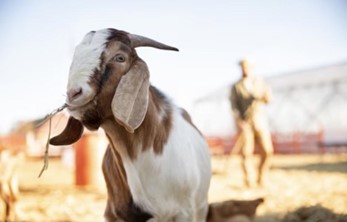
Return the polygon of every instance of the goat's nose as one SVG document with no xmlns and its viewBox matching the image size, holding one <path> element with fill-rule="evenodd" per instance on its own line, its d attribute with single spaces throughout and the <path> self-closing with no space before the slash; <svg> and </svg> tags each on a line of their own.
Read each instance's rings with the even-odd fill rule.
<svg viewBox="0 0 347 222">
<path fill-rule="evenodd" d="M 80 96 L 82 95 L 83 91 L 81 87 L 77 87 L 79 88 L 75 88 L 69 89 L 67 93 L 68 101 L 72 102 L 72 101 L 76 99 Z"/>
</svg>

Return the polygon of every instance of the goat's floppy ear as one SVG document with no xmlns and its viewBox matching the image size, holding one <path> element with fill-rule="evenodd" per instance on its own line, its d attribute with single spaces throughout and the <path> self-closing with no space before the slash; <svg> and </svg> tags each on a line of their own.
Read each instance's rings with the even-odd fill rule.
<svg viewBox="0 0 347 222">
<path fill-rule="evenodd" d="M 137 59 L 133 64 L 129 71 L 124 75 L 122 77 L 119 83 L 112 101 L 111 107 L 114 116 L 119 123 L 124 126 L 127 131 L 132 133 L 140 126 L 144 119 L 147 111 L 149 98 L 149 72 L 147 66 L 145 62 L 139 59 Z"/>
<path fill-rule="evenodd" d="M 70 116 L 66 126 L 64 130 L 58 135 L 50 139 L 49 143 L 52 145 L 69 145 L 79 140 L 83 133 L 84 128 L 83 127 L 82 123 L 76 119 Z"/>
</svg>

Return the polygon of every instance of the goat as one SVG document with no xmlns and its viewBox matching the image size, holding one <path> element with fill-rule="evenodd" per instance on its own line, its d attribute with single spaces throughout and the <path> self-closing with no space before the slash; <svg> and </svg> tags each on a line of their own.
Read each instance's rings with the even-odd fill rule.
<svg viewBox="0 0 347 222">
<path fill-rule="evenodd" d="M 149 71 L 146 64 L 137 54 L 135 48 L 143 45 L 160 49 L 178 51 L 176 48 L 166 45 L 145 37 L 114 29 L 104 29 L 102 30 L 89 32 L 75 50 L 70 70 L 67 88 L 67 97 L 66 102 L 70 116 L 66 128 L 58 135 L 49 140 L 51 145 L 67 145 L 78 141 L 82 134 L 84 127 L 90 130 L 95 130 L 103 128 L 109 141 L 109 145 L 105 153 L 102 167 L 107 188 L 108 198 L 104 216 L 106 221 L 122 221 L 133 222 L 156 221 L 199 222 L 206 221 L 208 206 L 207 195 L 211 177 L 210 153 L 207 144 L 202 135 L 193 124 L 188 113 L 183 109 L 176 106 L 160 91 L 149 83 Z"/>
</svg>

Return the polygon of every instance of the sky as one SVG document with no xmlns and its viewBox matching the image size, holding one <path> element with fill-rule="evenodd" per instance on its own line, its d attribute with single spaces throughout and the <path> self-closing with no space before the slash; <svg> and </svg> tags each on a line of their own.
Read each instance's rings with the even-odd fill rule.
<svg viewBox="0 0 347 222">
<path fill-rule="evenodd" d="M 152 48 L 137 48 L 139 56 L 148 64 L 151 75 L 151 83 L 163 91 L 177 104 L 184 107 L 189 111 L 194 105 L 194 101 L 210 92 L 236 81 L 240 76 L 238 61 L 243 58 L 249 58 L 254 64 L 254 73 L 263 77 L 347 61 L 347 2 L 343 0 L 285 0 L 281 1 L 271 0 L 218 0 L 214 1 L 196 0 L 181 0 L 169 1 L 149 0 L 145 1 L 91 0 L 78 1 L 64 0 L 55 1 L 23 0 L 1 0 L 0 5 L 0 66 L 1 70 L 0 91 L 1 107 L 0 112 L 0 133 L 7 133 L 17 122 L 40 118 L 64 103 L 69 68 L 75 47 L 89 31 L 107 28 L 114 28 L 145 36 L 179 48 L 179 52 L 165 51 Z"/>
</svg>

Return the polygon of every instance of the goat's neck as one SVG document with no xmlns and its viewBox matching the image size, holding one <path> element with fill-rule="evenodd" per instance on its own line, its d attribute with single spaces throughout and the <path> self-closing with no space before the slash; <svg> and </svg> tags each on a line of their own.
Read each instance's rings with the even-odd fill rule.
<svg viewBox="0 0 347 222">
<path fill-rule="evenodd" d="M 103 128 L 110 143 L 113 149 L 122 157 L 128 157 L 132 158 L 136 156 L 140 150 L 141 149 L 132 142 L 132 138 L 133 136 L 129 133 L 114 119 L 114 118 L 106 120 L 102 125 L 102 129 Z"/>
</svg>

